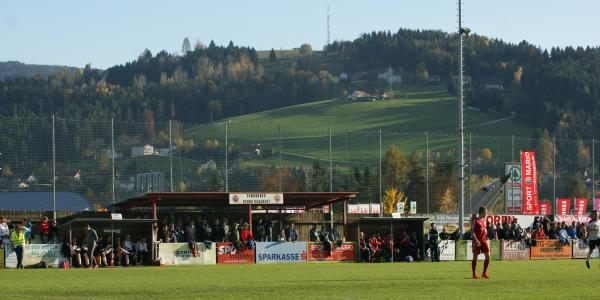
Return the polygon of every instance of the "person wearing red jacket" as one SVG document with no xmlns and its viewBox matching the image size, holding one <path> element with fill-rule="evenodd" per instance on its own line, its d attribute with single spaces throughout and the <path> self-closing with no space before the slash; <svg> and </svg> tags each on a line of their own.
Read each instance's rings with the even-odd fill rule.
<svg viewBox="0 0 600 300">
<path fill-rule="evenodd" d="M 250 249 L 254 248 L 255 242 L 254 238 L 252 234 L 252 231 L 248 223 L 244 223 L 243 227 L 241 231 L 241 239 L 244 245 L 249 249 Z"/>
<path fill-rule="evenodd" d="M 49 242 L 49 237 L 50 225 L 47 217 L 43 217 L 39 225 L 39 229 L 40 235 L 44 244 Z"/>
</svg>

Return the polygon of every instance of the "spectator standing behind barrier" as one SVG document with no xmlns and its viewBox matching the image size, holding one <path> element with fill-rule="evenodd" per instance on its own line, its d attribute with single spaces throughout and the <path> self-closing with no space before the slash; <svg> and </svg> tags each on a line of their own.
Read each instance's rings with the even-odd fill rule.
<svg viewBox="0 0 600 300">
<path fill-rule="evenodd" d="M 9 225 L 8 227 L 8 222 L 6 218 L 0 218 L 0 237 L 9 236 L 10 232 Z"/>
<path fill-rule="evenodd" d="M 191 250 L 193 258 L 194 256 L 195 258 L 197 254 L 196 235 L 196 230 L 194 221 L 192 219 L 189 224 L 186 230 L 186 240 Z"/>
<path fill-rule="evenodd" d="M 437 230 L 435 227 L 435 223 L 432 223 L 428 234 L 429 247 L 431 255 L 431 261 L 434 262 L 440 262 L 440 255 L 439 251 L 438 242 L 439 235 Z"/>
<path fill-rule="evenodd" d="M 229 224 L 227 218 L 223 218 L 222 224 L 223 226 L 223 231 L 224 241 L 227 242 L 230 234 L 230 229 Z"/>
<path fill-rule="evenodd" d="M 85 235 L 86 237 L 87 249 L 90 260 L 89 266 L 97 268 L 98 267 L 98 263 L 95 258 L 94 253 L 94 251 L 96 247 L 98 239 L 98 236 L 95 230 L 91 228 L 91 224 L 87 224 L 86 229 Z M 46 220 L 47 222 L 47 217 Z"/>
<path fill-rule="evenodd" d="M 23 230 L 21 229 L 21 225 L 16 223 L 15 227 L 10 236 L 13 249 L 13 250 L 16 254 L 17 258 L 17 267 L 18 269 L 22 269 L 24 268 L 22 263 L 24 251 L 25 238 L 25 234 Z"/>
<path fill-rule="evenodd" d="M 318 225 L 314 223 L 309 233 L 309 238 L 310 242 L 319 243 L 322 241 L 319 238 L 319 236 Z"/>
<path fill-rule="evenodd" d="M 296 229 L 295 230 L 295 225 L 293 222 L 289 224 L 287 229 L 286 230 L 285 235 L 286 233 L 286 240 L 290 242 L 296 242 L 298 239 L 298 233 Z"/>
<path fill-rule="evenodd" d="M 222 225 L 220 224 L 219 219 L 215 219 L 214 221 L 214 225 L 212 229 L 211 240 L 214 242 L 223 242 L 225 234 L 224 233 L 224 229 Z"/>
<path fill-rule="evenodd" d="M 277 237 L 277 241 L 280 242 L 286 242 L 287 238 L 286 239 L 286 234 L 284 229 L 281 229 L 280 232 Z"/>
<path fill-rule="evenodd" d="M 52 220 L 50 223 L 49 232 L 49 237 L 50 243 L 56 243 L 61 240 L 60 234 L 56 220 Z"/>
<path fill-rule="evenodd" d="M 264 223 L 262 218 L 258 218 L 260 219 L 256 222 L 255 227 L 253 232 L 255 235 L 257 240 L 260 241 L 264 241 L 265 232 Z"/>
<path fill-rule="evenodd" d="M 268 242 L 272 241 L 273 232 L 272 223 L 270 220 L 266 219 L 263 224 L 264 230 L 264 234 L 263 241 Z"/>
<path fill-rule="evenodd" d="M 241 240 L 245 247 L 249 249 L 254 249 L 255 245 L 255 240 L 253 236 L 252 231 L 248 223 L 244 223 L 243 228 L 241 232 Z"/>
<path fill-rule="evenodd" d="M 443 227 L 441 233 L 439 234 L 440 240 L 444 241 L 449 239 L 450 236 L 447 232 L 445 227 Z"/>
<path fill-rule="evenodd" d="M 487 236 L 488 240 L 497 240 L 496 232 L 492 223 L 491 222 L 487 222 L 486 227 L 487 232 Z"/>
<path fill-rule="evenodd" d="M 329 234 L 326 230 L 324 226 L 322 226 L 319 236 L 320 241 L 323 243 L 323 249 L 324 251 L 329 253 L 330 257 L 332 254 L 332 242 L 331 238 Z"/>
<path fill-rule="evenodd" d="M 237 223 L 233 223 L 233 227 L 231 228 L 230 233 L 228 239 L 236 250 L 240 248 L 241 246 L 241 239 L 240 235 L 239 224 Z"/>
<path fill-rule="evenodd" d="M 47 217 L 43 217 L 40 222 L 39 227 L 40 236 L 42 240 L 43 243 L 48 243 L 49 241 L 49 237 L 50 225 Z"/>
<path fill-rule="evenodd" d="M 26 243 L 29 244 L 30 244 L 33 236 L 32 233 L 32 223 L 26 218 L 24 218 L 23 221 L 23 228 L 25 233 Z"/>
</svg>

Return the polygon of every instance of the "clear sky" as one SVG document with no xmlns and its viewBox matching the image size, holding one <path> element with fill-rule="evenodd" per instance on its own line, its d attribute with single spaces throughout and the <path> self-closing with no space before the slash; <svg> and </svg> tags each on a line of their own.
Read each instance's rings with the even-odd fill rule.
<svg viewBox="0 0 600 300">
<path fill-rule="evenodd" d="M 456 0 L 300 0 L 240 0 L 196 1 L 174 0 L 163 1 L 145 0 L 21 0 L 7 1 L 0 7 L 0 61 L 16 60 L 28 63 L 65 65 L 81 67 L 88 63 L 97 68 L 104 68 L 133 60 L 147 47 L 154 53 L 163 49 L 169 52 L 180 51 L 183 38 L 187 36 L 194 43 L 197 39 L 207 45 L 212 38 L 217 44 L 225 45 L 231 40 L 237 45 L 252 46 L 259 50 L 297 47 L 304 42 L 320 50 L 326 42 L 326 11 L 329 4 L 331 19 L 331 40 L 352 40 L 362 33 L 377 30 L 390 30 L 394 32 L 399 28 L 456 30 Z M 499 38 L 509 42 L 525 40 L 545 48 L 556 46 L 600 46 L 600 0 L 464 0 L 464 24 L 476 33 Z"/>
</svg>

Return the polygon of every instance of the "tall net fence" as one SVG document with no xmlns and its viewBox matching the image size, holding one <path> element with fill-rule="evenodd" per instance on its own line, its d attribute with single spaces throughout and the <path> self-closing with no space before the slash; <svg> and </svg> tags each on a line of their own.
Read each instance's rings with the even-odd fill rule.
<svg viewBox="0 0 600 300">
<path fill-rule="evenodd" d="M 307 124 L 290 127 L 239 124 L 229 121 L 203 125 L 185 124 L 177 122 L 130 123 L 111 121 L 0 118 L 0 154 L 0 201 L 11 192 L 62 192 L 75 193 L 85 198 L 96 208 L 105 208 L 114 202 L 150 192 L 262 191 L 267 192 L 330 192 L 350 191 L 359 193 L 353 203 L 379 203 L 392 188 L 403 193 L 406 199 L 417 202 L 417 213 L 453 212 L 457 211 L 457 139 L 455 135 L 423 132 L 397 132 L 389 130 L 351 131 L 340 128 L 314 128 Z M 498 211 L 517 210 L 520 206 L 517 195 L 506 195 L 501 180 L 513 165 L 519 165 L 521 150 L 535 150 L 538 174 L 539 198 L 550 200 L 563 197 L 595 198 L 595 140 L 554 139 L 546 134 L 534 137 L 490 137 L 467 134 L 465 138 L 465 211 L 472 212 L 481 204 L 494 205 Z"/>
</svg>

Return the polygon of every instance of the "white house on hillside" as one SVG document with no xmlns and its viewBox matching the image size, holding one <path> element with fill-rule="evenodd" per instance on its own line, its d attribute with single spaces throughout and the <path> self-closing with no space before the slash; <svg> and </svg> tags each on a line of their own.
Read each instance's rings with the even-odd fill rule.
<svg viewBox="0 0 600 300">
<path fill-rule="evenodd" d="M 381 73 L 378 74 L 378 79 L 383 80 L 387 82 L 396 83 L 401 83 L 402 81 L 402 76 L 400 75 L 395 75 L 393 74 L 393 70 L 390 68 L 385 71 Z"/>
<path fill-rule="evenodd" d="M 154 153 L 154 147 L 151 145 L 147 144 L 143 146 L 135 146 L 131 148 L 132 153 L 132 157 L 143 156 L 149 155 L 153 155 Z"/>
<path fill-rule="evenodd" d="M 370 100 L 371 99 L 371 95 L 363 91 L 355 90 L 351 95 L 351 99 L 354 101 L 366 100 Z"/>
</svg>

